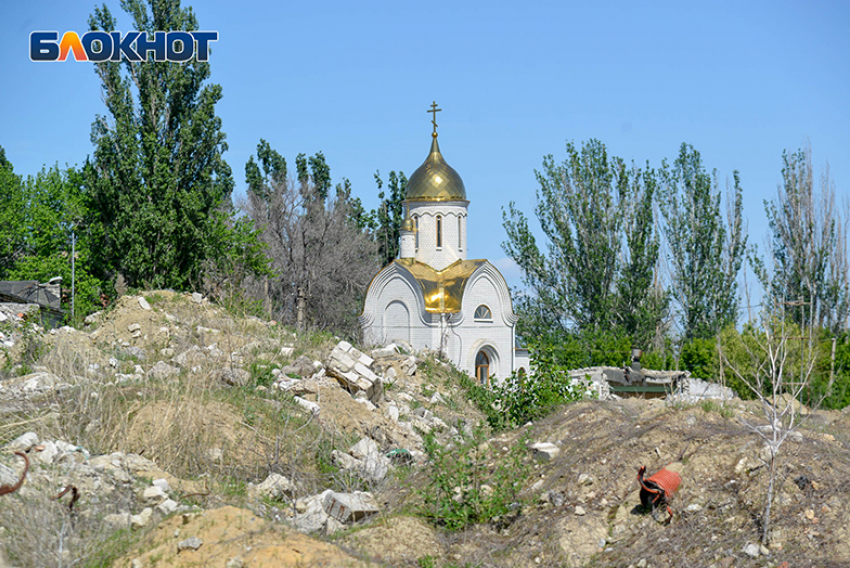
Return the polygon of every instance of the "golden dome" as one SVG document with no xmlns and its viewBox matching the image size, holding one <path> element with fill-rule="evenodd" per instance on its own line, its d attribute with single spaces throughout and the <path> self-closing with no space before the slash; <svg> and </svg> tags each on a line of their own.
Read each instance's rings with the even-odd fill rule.
<svg viewBox="0 0 850 568">
<path fill-rule="evenodd" d="M 435 131 L 429 155 L 421 166 L 413 173 L 408 182 L 406 194 L 406 201 L 466 201 L 465 187 L 459 174 L 450 166 L 446 163 L 440 152 Z"/>
<path fill-rule="evenodd" d="M 406 217 L 402 222 L 400 226 L 400 231 L 415 232 L 415 226 L 413 221 L 410 217 Z"/>
</svg>

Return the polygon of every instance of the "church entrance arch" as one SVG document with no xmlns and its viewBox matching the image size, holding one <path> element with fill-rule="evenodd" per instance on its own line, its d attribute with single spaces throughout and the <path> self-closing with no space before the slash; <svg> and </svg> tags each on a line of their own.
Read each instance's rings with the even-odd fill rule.
<svg viewBox="0 0 850 568">
<path fill-rule="evenodd" d="M 401 340 L 410 343 L 411 339 L 410 324 L 410 313 L 408 308 L 405 303 L 397 300 L 389 303 L 386 308 L 385 313 L 385 319 L 386 341 L 391 342 L 395 340 Z"/>
<path fill-rule="evenodd" d="M 490 360 L 484 348 L 477 353 L 475 361 L 475 372 L 476 378 L 481 385 L 489 387 L 490 367 Z"/>
</svg>

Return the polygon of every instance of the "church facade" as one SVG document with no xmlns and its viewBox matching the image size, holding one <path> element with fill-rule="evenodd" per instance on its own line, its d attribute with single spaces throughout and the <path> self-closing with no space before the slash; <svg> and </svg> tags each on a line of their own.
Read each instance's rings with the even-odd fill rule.
<svg viewBox="0 0 850 568">
<path fill-rule="evenodd" d="M 381 270 L 373 279 L 367 292 L 363 311 L 359 319 L 366 345 L 382 345 L 402 340 L 414 348 L 440 351 L 459 368 L 486 385 L 503 380 L 515 370 L 528 370 L 527 350 L 516 348 L 515 326 L 517 318 L 513 311 L 508 286 L 499 271 L 487 260 L 468 260 L 466 223 L 469 203 L 461 176 L 443 159 L 437 140 L 436 120 L 432 120 L 434 128 L 429 156 L 409 179 L 404 201 L 405 217 L 401 229 L 399 257 Z M 432 113 L 440 111 L 432 104 Z"/>
</svg>

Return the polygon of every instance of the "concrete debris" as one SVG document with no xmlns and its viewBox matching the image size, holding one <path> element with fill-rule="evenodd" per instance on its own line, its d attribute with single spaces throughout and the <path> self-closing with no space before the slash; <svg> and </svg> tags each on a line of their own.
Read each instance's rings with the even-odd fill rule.
<svg viewBox="0 0 850 568">
<path fill-rule="evenodd" d="M 309 401 L 301 397 L 295 396 L 294 399 L 295 402 L 307 410 L 314 414 L 318 414 L 320 411 L 320 407 L 317 403 Z"/>
<path fill-rule="evenodd" d="M 714 400 L 727 400 L 738 399 L 737 395 L 732 389 L 716 383 L 712 383 L 698 378 L 688 377 L 684 377 L 678 383 L 678 388 L 668 397 L 668 401 L 690 404 L 709 399 Z"/>
<path fill-rule="evenodd" d="M 168 497 L 161 487 L 153 485 L 143 489 L 138 496 L 138 499 L 140 503 L 146 506 L 154 506 L 159 504 L 168 499 Z"/>
<path fill-rule="evenodd" d="M 256 497 L 267 499 L 271 501 L 283 501 L 290 497 L 294 494 L 296 488 L 294 484 L 286 477 L 276 473 L 272 473 L 260 484 L 252 488 L 252 492 Z"/>
<path fill-rule="evenodd" d="M 145 507 L 139 514 L 130 516 L 130 525 L 133 530 L 137 530 L 146 527 L 150 523 L 153 513 L 153 509 L 149 507 Z"/>
<path fill-rule="evenodd" d="M 347 342 L 341 340 L 330 354 L 326 366 L 327 373 L 338 380 L 352 394 L 362 391 L 366 394 L 366 398 L 376 404 L 381 400 L 383 393 L 383 381 L 370 368 L 374 360 L 370 357 L 362 353 Z"/>
<path fill-rule="evenodd" d="M 549 442 L 538 442 L 530 446 L 534 458 L 538 461 L 544 462 L 553 460 L 560 452 L 560 449 L 556 445 Z"/>
<path fill-rule="evenodd" d="M 365 492 L 343 493 L 331 492 L 325 494 L 323 501 L 323 505 L 327 514 L 332 517 L 343 523 L 349 523 L 354 522 L 378 513 L 380 510 L 371 493 Z"/>
<path fill-rule="evenodd" d="M 185 550 L 197 550 L 203 545 L 203 541 L 197 537 L 191 537 L 178 543 L 177 546 L 178 553 L 179 553 Z"/>
<path fill-rule="evenodd" d="M 38 445 L 39 440 L 37 434 L 33 432 L 26 432 L 11 442 L 6 445 L 4 449 L 11 453 L 16 452 L 29 452 L 34 446 Z"/>
<path fill-rule="evenodd" d="M 147 377 L 159 380 L 163 380 L 176 375 L 180 372 L 179 368 L 170 365 L 162 361 L 158 361 L 146 374 Z"/>
</svg>

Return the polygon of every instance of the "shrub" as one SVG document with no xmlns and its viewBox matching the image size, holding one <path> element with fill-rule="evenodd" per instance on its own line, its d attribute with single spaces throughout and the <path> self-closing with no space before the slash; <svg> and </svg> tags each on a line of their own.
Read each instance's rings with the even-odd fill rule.
<svg viewBox="0 0 850 568">
<path fill-rule="evenodd" d="M 479 425 L 470 436 L 463 436 L 452 445 L 441 446 L 433 433 L 427 433 L 424 438 L 425 451 L 429 459 L 427 484 L 421 495 L 424 500 L 423 515 L 439 526 L 451 531 L 461 530 L 473 524 L 490 521 L 507 513 L 517 505 L 517 496 L 528 473 L 528 467 L 523 461 L 525 450 L 525 440 L 520 440 L 503 456 L 498 456 L 485 440 L 483 427 Z"/>
</svg>

